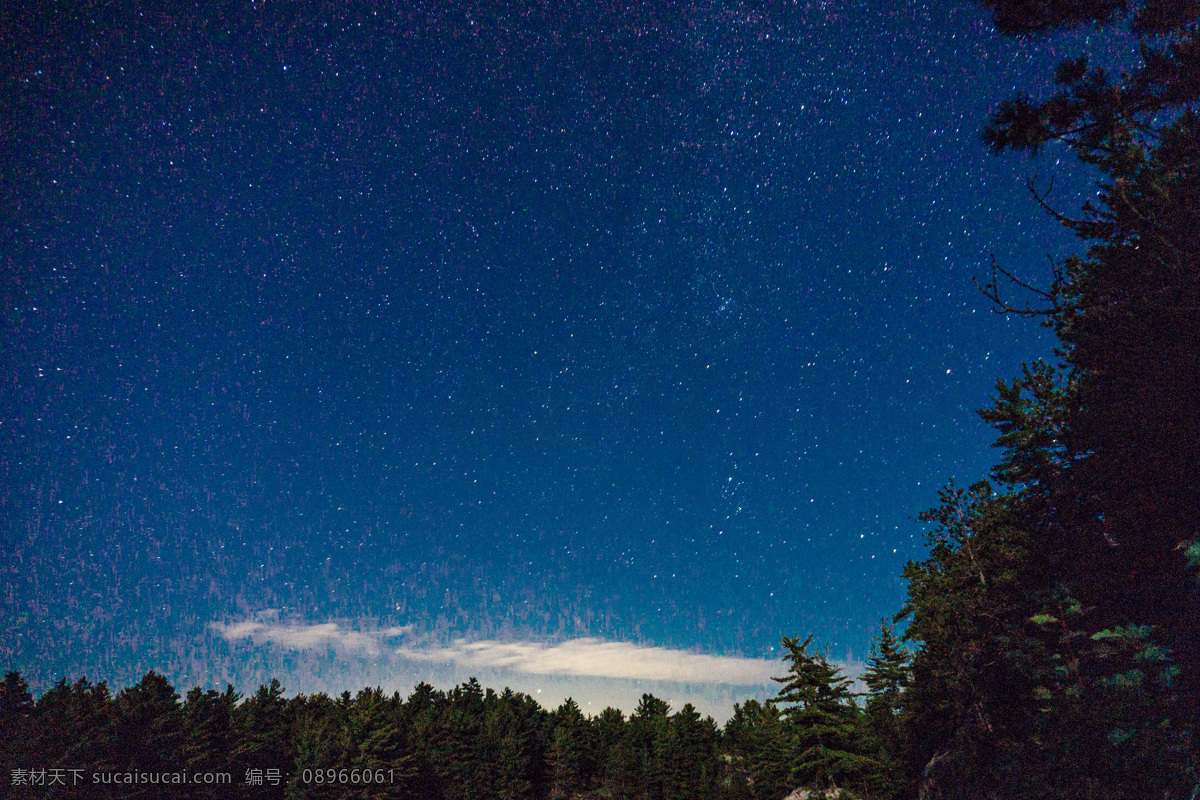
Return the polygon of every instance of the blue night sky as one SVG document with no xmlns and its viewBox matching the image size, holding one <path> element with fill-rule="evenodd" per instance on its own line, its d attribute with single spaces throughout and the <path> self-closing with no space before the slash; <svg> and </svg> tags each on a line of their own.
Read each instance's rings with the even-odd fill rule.
<svg viewBox="0 0 1200 800">
<path fill-rule="evenodd" d="M 972 3 L 815 2 L 654 4 L 238 3 L 158 11 L 89 3 L 12 3 L 0 15 L 0 234 L 3 385 L 0 391 L 1 668 L 21 670 L 40 691 L 62 675 L 128 685 L 153 667 L 181 687 L 235 685 L 246 691 L 274 674 L 293 692 L 449 683 L 477 673 L 485 684 L 624 704 L 645 689 L 726 715 L 733 699 L 770 693 L 781 635 L 813 633 L 839 662 L 861 661 L 882 617 L 901 607 L 903 563 L 924 556 L 922 512 L 945 482 L 982 479 L 993 462 L 992 431 L 973 414 L 1023 361 L 1050 354 L 1051 338 L 1034 323 L 995 315 L 970 278 L 988 278 L 990 257 L 1034 279 L 1078 244 L 1035 206 L 1024 178 L 1057 176 L 1056 199 L 1072 210 L 1090 184 L 1065 153 L 993 158 L 978 139 L 990 108 L 1016 91 L 1045 92 L 1053 63 L 1087 45 L 1086 37 L 1004 41 Z"/>
</svg>

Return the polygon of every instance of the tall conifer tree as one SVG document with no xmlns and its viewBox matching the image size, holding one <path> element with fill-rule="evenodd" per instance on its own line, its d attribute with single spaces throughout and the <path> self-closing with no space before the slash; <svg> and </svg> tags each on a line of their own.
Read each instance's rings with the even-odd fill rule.
<svg viewBox="0 0 1200 800">
<path fill-rule="evenodd" d="M 776 701 L 781 707 L 793 748 L 791 778 L 795 784 L 820 792 L 837 789 L 860 789 L 868 785 L 879 764 L 867 754 L 861 710 L 854 703 L 850 679 L 828 661 L 824 653 L 808 651 L 812 640 L 810 636 L 801 643 L 797 638 L 783 637 L 784 659 L 788 664 L 788 675 L 773 679 L 781 685 Z"/>
</svg>

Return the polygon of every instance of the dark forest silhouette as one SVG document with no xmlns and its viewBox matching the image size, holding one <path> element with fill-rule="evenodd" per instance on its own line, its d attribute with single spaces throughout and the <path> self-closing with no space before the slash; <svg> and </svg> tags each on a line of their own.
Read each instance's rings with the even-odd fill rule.
<svg viewBox="0 0 1200 800">
<path fill-rule="evenodd" d="M 629 717 L 612 707 L 589 719 L 571 699 L 549 712 L 526 694 L 484 689 L 474 678 L 447 692 L 420 683 L 407 699 L 372 688 L 334 698 L 321 694 L 288 698 L 276 680 L 244 699 L 231 686 L 224 692 L 194 688 L 183 699 L 164 677 L 153 672 L 113 697 L 105 683 L 61 682 L 34 701 L 19 673 L 8 673 L 0 691 L 1 762 L 14 797 L 157 797 L 566 798 L 781 798 L 793 784 L 871 792 L 887 785 L 883 743 L 874 732 L 881 720 L 889 725 L 904 673 L 904 658 L 888 628 L 883 647 L 872 659 L 867 678 L 872 688 L 865 710 L 853 700 L 846 678 L 807 642 L 786 639 L 785 674 L 779 696 L 764 704 L 754 700 L 736 706 L 723 729 L 688 705 L 674 712 L 666 702 L 647 693 Z"/>
</svg>

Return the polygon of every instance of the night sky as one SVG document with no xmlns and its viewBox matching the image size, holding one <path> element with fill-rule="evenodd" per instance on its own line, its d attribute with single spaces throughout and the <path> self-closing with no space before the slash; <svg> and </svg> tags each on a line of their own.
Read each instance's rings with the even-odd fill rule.
<svg viewBox="0 0 1200 800">
<path fill-rule="evenodd" d="M 988 278 L 990 257 L 1035 279 L 1079 244 L 1035 207 L 1024 178 L 1056 176 L 1055 198 L 1071 210 L 1090 184 L 1065 151 L 995 159 L 978 140 L 990 107 L 1019 90 L 1045 92 L 1053 63 L 1087 44 L 1085 37 L 1003 41 L 974 4 L 836 0 L 755 5 L 718 1 L 694 4 L 227 3 L 214 6 L 13 3 L 0 10 L 0 327 L 0 588 L 3 592 L 0 669 L 20 669 L 40 691 L 65 674 L 125 686 L 153 667 L 183 688 L 280 679 L 291 692 L 454 683 L 471 674 L 556 701 L 570 692 L 590 711 L 649 691 L 726 716 L 734 698 L 769 694 L 782 634 L 813 634 L 839 662 L 860 662 L 879 623 L 903 602 L 902 565 L 925 554 L 919 514 L 946 481 L 984 478 L 995 457 L 991 430 L 975 416 L 995 384 L 1054 344 L 1036 323 L 994 315 L 970 278 Z"/>
</svg>

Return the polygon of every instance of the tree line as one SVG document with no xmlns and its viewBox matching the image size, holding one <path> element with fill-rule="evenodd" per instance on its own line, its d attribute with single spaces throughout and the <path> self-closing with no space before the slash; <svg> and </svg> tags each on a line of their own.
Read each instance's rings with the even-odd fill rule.
<svg viewBox="0 0 1200 800">
<path fill-rule="evenodd" d="M 321 694 L 288 698 L 276 679 L 245 699 L 230 686 L 223 692 L 193 688 L 183 699 L 164 677 L 151 671 L 138 684 L 113 695 L 104 682 L 61 681 L 35 701 L 18 672 L 9 672 L 0 688 L 0 760 L 11 797 L 150 798 L 431 798 L 460 799 L 590 798 L 778 800 L 798 785 L 871 791 L 888 783 L 881 732 L 889 730 L 903 682 L 905 656 L 887 627 L 866 674 L 871 690 L 864 708 L 855 702 L 846 677 L 807 641 L 785 638 L 787 674 L 775 699 L 737 704 L 723 729 L 688 704 L 673 712 L 667 702 L 646 693 L 629 717 L 613 707 L 589 718 L 571 698 L 549 712 L 523 692 L 485 690 L 474 678 L 446 692 L 421 682 L 407 699 L 372 688 L 334 698 Z M 228 775 L 225 780 L 207 785 L 196 775 Z"/>
<path fill-rule="evenodd" d="M 1027 37 L 1071 26 L 1088 26 L 1097 37 L 1118 29 L 1138 46 L 1138 64 L 1122 72 L 1104 68 L 1083 54 L 1060 61 L 1049 97 L 1018 95 L 999 104 L 982 136 L 991 151 L 1038 153 L 1054 144 L 1065 148 L 1100 176 L 1096 192 L 1076 213 L 1057 208 L 1050 181 L 1029 180 L 1033 200 L 1088 244 L 1085 252 L 1056 263 L 1044 283 L 993 262 L 992 279 L 981 287 L 999 312 L 1039 319 L 1057 335 L 1056 358 L 1027 364 L 1018 377 L 998 382 L 994 402 L 980 414 L 996 428 L 1000 460 L 987 480 L 943 490 L 940 505 L 922 517 L 931 524 L 929 558 L 907 566 L 906 638 L 914 649 L 911 679 L 904 696 L 899 748 L 904 797 L 1200 798 L 1200 764 L 1196 736 L 1200 713 L 1200 207 L 1200 5 L 1191 0 L 984 0 L 1002 34 Z"/>
</svg>

